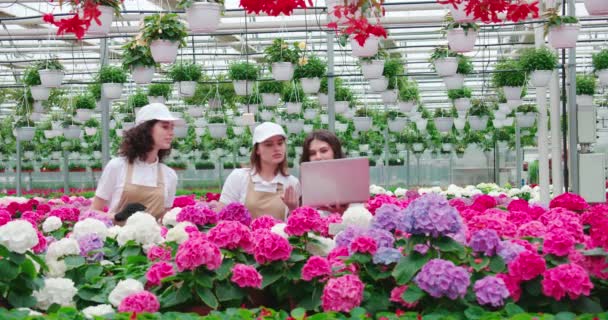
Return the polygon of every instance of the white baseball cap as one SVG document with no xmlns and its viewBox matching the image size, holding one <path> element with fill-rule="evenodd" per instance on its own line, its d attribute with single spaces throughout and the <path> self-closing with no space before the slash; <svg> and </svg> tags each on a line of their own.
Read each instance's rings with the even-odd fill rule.
<svg viewBox="0 0 608 320">
<path fill-rule="evenodd" d="M 253 135 L 253 145 L 260 143 L 274 136 L 282 136 L 287 139 L 287 136 L 282 126 L 272 122 L 265 122 L 256 126 Z"/>
<path fill-rule="evenodd" d="M 139 110 L 136 115 L 135 124 L 136 125 L 152 120 L 167 121 L 177 121 L 182 120 L 174 116 L 169 110 L 167 106 L 161 103 L 150 103 Z"/>
</svg>

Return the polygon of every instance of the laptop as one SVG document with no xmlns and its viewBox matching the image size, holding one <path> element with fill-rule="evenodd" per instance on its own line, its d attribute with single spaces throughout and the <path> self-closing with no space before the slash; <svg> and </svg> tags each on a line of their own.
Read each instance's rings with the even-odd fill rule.
<svg viewBox="0 0 608 320">
<path fill-rule="evenodd" d="M 370 174 L 368 158 L 346 158 L 343 159 L 316 161 L 302 163 L 300 170 L 302 193 L 302 205 L 315 207 L 333 205 L 366 202 L 369 198 Z"/>
</svg>

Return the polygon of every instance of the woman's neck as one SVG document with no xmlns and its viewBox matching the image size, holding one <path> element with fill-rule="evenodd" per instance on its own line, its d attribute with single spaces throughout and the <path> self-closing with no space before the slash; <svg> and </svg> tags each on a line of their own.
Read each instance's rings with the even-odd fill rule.
<svg viewBox="0 0 608 320">
<path fill-rule="evenodd" d="M 147 163 L 152 163 L 156 162 L 158 158 L 158 154 L 159 150 L 158 149 L 154 149 L 147 153 L 145 161 Z"/>
<path fill-rule="evenodd" d="M 275 164 L 262 162 L 261 165 L 260 172 L 258 173 L 261 178 L 266 181 L 272 181 L 276 175 L 276 169 L 277 165 Z"/>
</svg>

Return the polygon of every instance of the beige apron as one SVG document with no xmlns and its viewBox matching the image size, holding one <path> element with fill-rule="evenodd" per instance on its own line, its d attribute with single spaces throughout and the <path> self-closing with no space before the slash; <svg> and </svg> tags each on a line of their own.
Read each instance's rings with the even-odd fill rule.
<svg viewBox="0 0 608 320">
<path fill-rule="evenodd" d="M 126 179 L 123 191 L 117 207 L 117 212 L 120 212 L 128 203 L 140 203 L 146 207 L 146 211 L 158 219 L 162 217 L 166 210 L 164 201 L 165 195 L 165 185 L 160 163 L 158 164 L 157 177 L 157 186 L 155 187 L 138 185 L 132 184 L 133 165 L 129 163 L 127 167 Z"/>
<path fill-rule="evenodd" d="M 281 197 L 283 194 L 283 184 L 278 184 L 276 192 L 268 192 L 256 191 L 251 177 L 250 175 L 247 189 L 247 193 L 245 201 L 245 205 L 248 209 L 254 219 L 264 215 L 270 215 L 282 221 L 285 221 L 286 206 Z"/>
</svg>

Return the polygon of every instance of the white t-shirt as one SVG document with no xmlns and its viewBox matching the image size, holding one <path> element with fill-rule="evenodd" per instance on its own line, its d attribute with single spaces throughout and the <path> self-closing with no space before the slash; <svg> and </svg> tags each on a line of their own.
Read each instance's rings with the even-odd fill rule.
<svg viewBox="0 0 608 320">
<path fill-rule="evenodd" d="M 219 201 L 224 204 L 229 204 L 234 202 L 238 202 L 244 204 L 246 199 L 249 181 L 249 177 L 251 177 L 255 190 L 262 192 L 276 192 L 278 184 L 282 184 L 284 190 L 291 185 L 294 189 L 298 199 L 301 193 L 299 180 L 295 177 L 291 175 L 287 176 L 280 174 L 276 175 L 273 180 L 269 182 L 264 180 L 256 173 L 254 174 L 250 168 L 240 168 L 232 171 L 225 181 Z"/>
<path fill-rule="evenodd" d="M 95 195 L 100 198 L 109 202 L 110 213 L 115 211 L 121 197 L 126 179 L 128 162 L 126 157 L 118 157 L 110 160 L 104 169 L 98 183 Z M 164 200 L 166 209 L 172 207 L 175 198 L 177 183 L 177 175 L 174 170 L 159 162 L 148 163 L 137 160 L 133 161 L 133 173 L 131 183 L 137 185 L 148 186 L 153 187 L 157 186 L 157 179 L 158 165 L 162 166 L 160 171 L 164 174 L 165 194 Z"/>
</svg>

